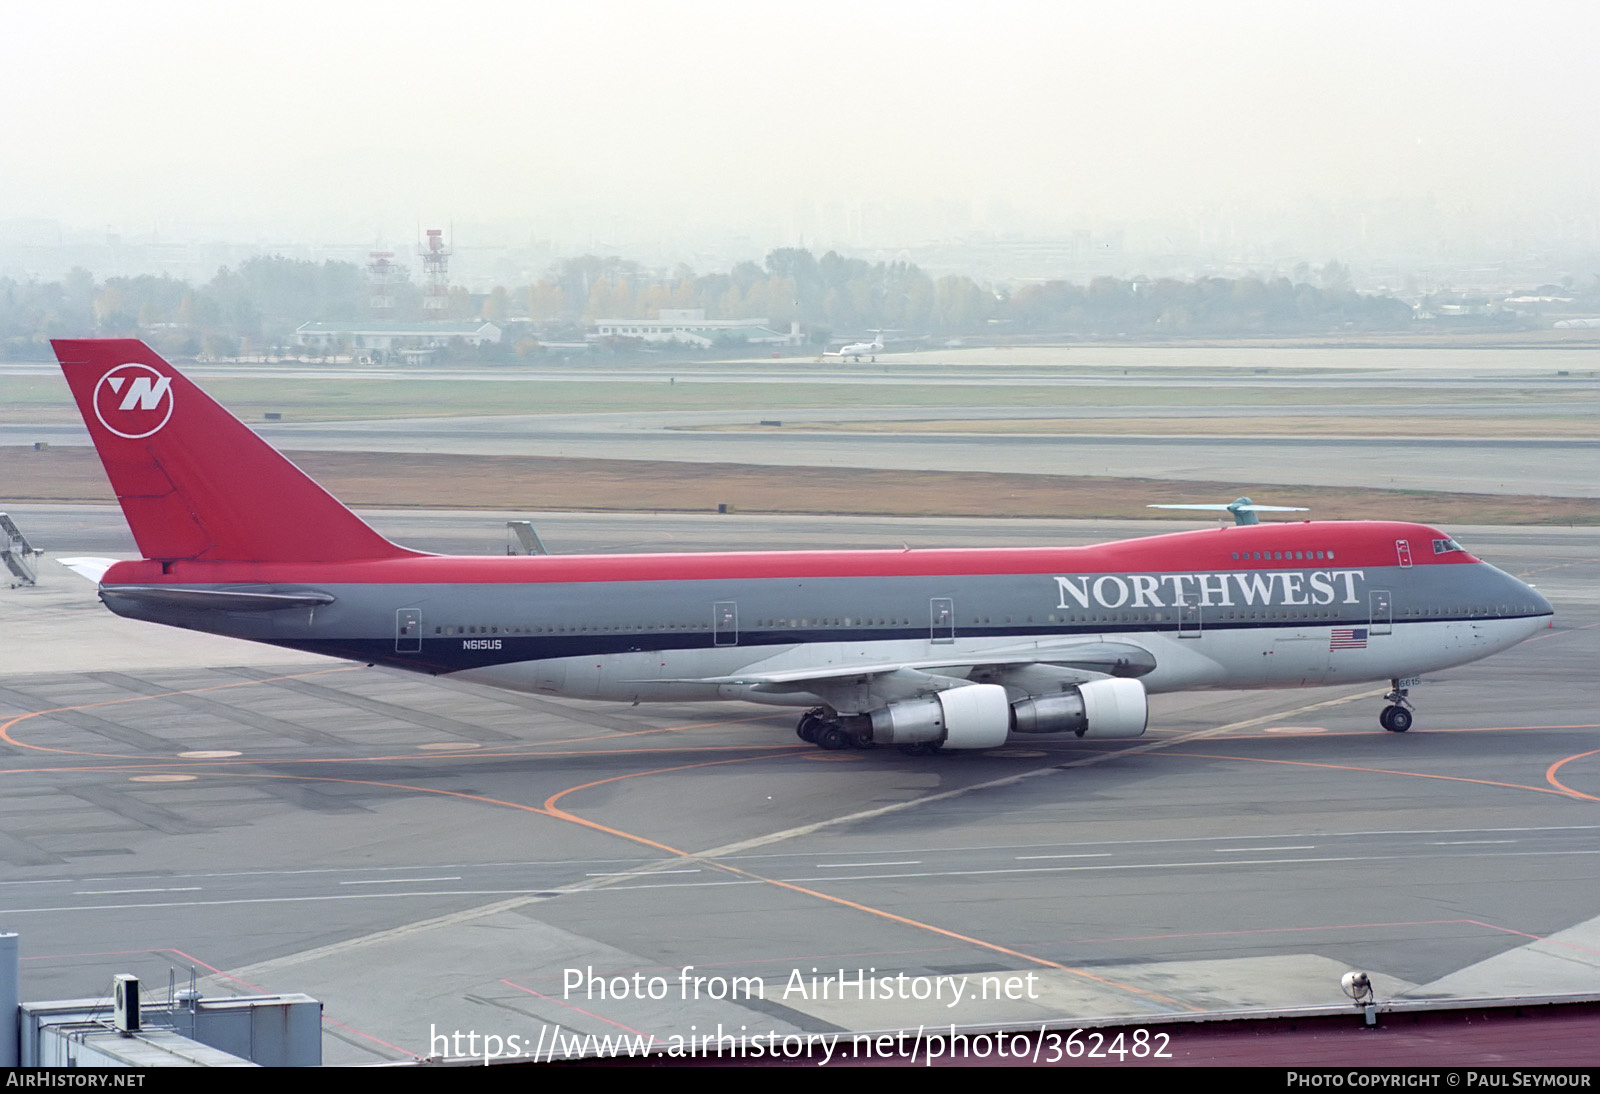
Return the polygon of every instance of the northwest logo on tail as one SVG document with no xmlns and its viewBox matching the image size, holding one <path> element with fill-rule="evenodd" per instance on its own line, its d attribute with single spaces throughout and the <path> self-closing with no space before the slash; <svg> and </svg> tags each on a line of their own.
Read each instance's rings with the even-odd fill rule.
<svg viewBox="0 0 1600 1094">
<path fill-rule="evenodd" d="M 151 436 L 162 428 L 170 418 L 174 407 L 174 399 L 171 389 L 171 377 L 164 376 L 150 366 L 138 363 L 125 363 L 110 370 L 102 376 L 95 388 L 94 407 L 99 420 L 110 432 L 127 439 L 140 439 Z"/>
</svg>

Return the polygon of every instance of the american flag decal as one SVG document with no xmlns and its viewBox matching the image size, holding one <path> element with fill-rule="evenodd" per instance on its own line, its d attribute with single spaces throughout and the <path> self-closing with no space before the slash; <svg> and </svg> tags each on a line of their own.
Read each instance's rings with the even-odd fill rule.
<svg viewBox="0 0 1600 1094">
<path fill-rule="evenodd" d="M 1330 650 L 1353 649 L 1362 649 L 1367 648 L 1368 628 L 1333 628 L 1331 633 Z"/>
</svg>

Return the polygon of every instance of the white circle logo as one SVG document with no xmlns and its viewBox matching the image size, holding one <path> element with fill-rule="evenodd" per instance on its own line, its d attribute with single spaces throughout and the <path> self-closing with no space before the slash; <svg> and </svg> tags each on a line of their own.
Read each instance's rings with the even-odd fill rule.
<svg viewBox="0 0 1600 1094">
<path fill-rule="evenodd" d="M 102 376 L 95 389 L 93 402 L 96 414 L 102 425 L 113 434 L 128 439 L 142 439 L 159 431 L 169 421 L 174 405 L 174 397 L 170 387 L 172 378 L 163 375 L 151 366 L 140 363 L 126 363 L 115 367 Z"/>
</svg>

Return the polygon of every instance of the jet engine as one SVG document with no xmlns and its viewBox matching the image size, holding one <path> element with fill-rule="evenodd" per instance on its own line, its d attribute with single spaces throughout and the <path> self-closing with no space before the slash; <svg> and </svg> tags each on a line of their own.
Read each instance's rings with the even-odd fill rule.
<svg viewBox="0 0 1600 1094">
<path fill-rule="evenodd" d="M 1079 737 L 1096 738 L 1134 738 L 1142 735 L 1148 724 L 1148 706 L 1144 687 L 1138 680 L 1119 678 L 1092 680 L 1060 694 L 1020 700 L 1012 706 L 1015 731 L 1019 733 L 1051 733 L 1072 732 Z"/>
<path fill-rule="evenodd" d="M 979 749 L 1004 745 L 1011 725 L 1011 712 L 1004 687 L 991 684 L 974 684 L 941 691 L 931 698 L 900 702 L 869 713 L 872 741 L 881 744 L 908 744 L 935 743 L 951 749 Z"/>
</svg>

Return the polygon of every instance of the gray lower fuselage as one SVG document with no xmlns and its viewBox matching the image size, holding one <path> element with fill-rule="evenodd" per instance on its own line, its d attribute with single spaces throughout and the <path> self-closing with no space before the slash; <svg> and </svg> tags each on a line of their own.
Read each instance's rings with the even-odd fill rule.
<svg viewBox="0 0 1600 1094">
<path fill-rule="evenodd" d="M 1135 672 L 1149 692 L 1205 688 L 1287 687 L 1408 677 L 1476 660 L 1522 641 L 1547 624 L 1553 609 L 1534 589 L 1485 563 L 1469 565 L 1246 571 L 1217 574 L 1014 574 L 406 584 L 355 583 L 193 584 L 170 588 L 320 597 L 327 603 L 247 610 L 207 607 L 106 586 L 108 606 L 125 616 L 334 656 L 552 695 L 625 701 L 741 699 L 800 706 L 817 701 L 805 690 L 768 691 L 725 679 L 737 674 L 817 671 L 834 675 L 849 668 L 940 661 L 942 674 L 961 677 L 960 657 L 1070 664 L 1075 643 L 1111 642 L 1146 651 L 1154 663 Z"/>
</svg>

